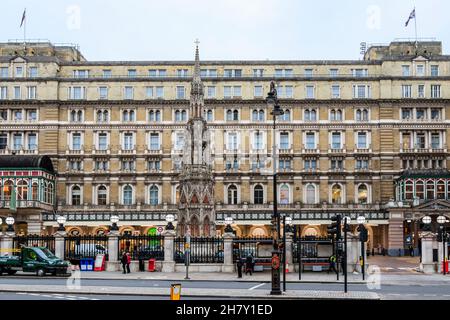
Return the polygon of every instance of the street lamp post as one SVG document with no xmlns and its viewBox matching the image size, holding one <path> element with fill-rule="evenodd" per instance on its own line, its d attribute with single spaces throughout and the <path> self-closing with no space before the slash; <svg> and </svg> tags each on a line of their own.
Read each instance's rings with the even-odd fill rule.
<svg viewBox="0 0 450 320">
<path fill-rule="evenodd" d="M 175 226 L 174 228 L 173 223 L 174 219 L 175 219 L 173 214 L 170 214 L 166 215 L 165 219 L 167 223 L 167 226 L 164 228 L 167 230 L 175 230 Z"/>
<path fill-rule="evenodd" d="M 15 222 L 15 219 L 11 216 L 10 216 L 6 218 L 6 224 L 8 225 L 7 230 L 7 232 L 14 232 L 14 228 L 13 226 Z"/>
<path fill-rule="evenodd" d="M 275 137 L 276 131 L 276 117 L 285 114 L 278 104 L 277 93 L 274 82 L 272 81 L 270 86 L 270 90 L 266 99 L 266 102 L 268 106 L 268 110 L 272 110 L 271 114 L 273 117 L 273 156 L 272 160 L 273 168 L 273 210 L 272 223 L 274 227 L 273 238 L 272 266 L 272 286 L 271 295 L 281 295 L 280 280 L 280 259 L 279 255 L 280 229 L 280 216 L 278 212 L 277 178 L 276 155 L 276 141 Z"/>
<path fill-rule="evenodd" d="M 443 253 L 443 262 L 442 267 L 443 271 L 443 275 L 446 275 L 446 259 L 445 248 L 446 238 L 446 234 L 444 226 L 447 220 L 446 217 L 442 216 L 437 217 L 437 221 L 439 225 L 440 230 L 439 231 L 441 234 L 442 245 Z"/>
<path fill-rule="evenodd" d="M 226 226 L 224 230 L 226 234 L 227 233 L 233 233 L 234 231 L 231 225 L 232 225 L 233 221 L 233 217 L 232 219 L 231 215 L 229 215 L 225 218 L 225 222 Z"/>
<path fill-rule="evenodd" d="M 57 222 L 59 225 L 58 231 L 63 231 L 64 233 L 65 229 L 64 224 L 65 224 L 67 220 L 66 217 L 62 216 L 58 216 L 57 221 Z"/>
<path fill-rule="evenodd" d="M 110 231 L 119 231 L 118 225 L 117 224 L 119 221 L 119 217 L 115 215 L 114 215 L 110 217 L 110 221 L 112 224 L 110 228 Z"/>
</svg>

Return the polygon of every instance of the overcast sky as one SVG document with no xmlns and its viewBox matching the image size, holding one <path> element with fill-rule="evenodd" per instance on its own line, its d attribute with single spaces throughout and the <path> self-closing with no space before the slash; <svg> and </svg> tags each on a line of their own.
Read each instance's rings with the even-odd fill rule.
<svg viewBox="0 0 450 320">
<path fill-rule="evenodd" d="M 412 9 L 416 6 L 419 37 L 434 37 L 444 43 L 444 53 L 449 53 L 450 37 L 450 1 L 445 0 L 279 0 L 71 0 L 2 0 L 2 17 L 0 21 L 1 41 L 12 39 L 23 39 L 23 29 L 19 28 L 23 8 L 27 7 L 27 39 L 47 39 L 55 43 L 75 43 L 80 45 L 82 53 L 89 60 L 192 60 L 195 38 L 200 40 L 201 58 L 205 60 L 270 59 L 360 59 L 360 42 L 375 43 L 388 43 L 397 38 L 411 38 L 415 36 L 414 21 L 405 29 L 405 23 Z"/>
</svg>

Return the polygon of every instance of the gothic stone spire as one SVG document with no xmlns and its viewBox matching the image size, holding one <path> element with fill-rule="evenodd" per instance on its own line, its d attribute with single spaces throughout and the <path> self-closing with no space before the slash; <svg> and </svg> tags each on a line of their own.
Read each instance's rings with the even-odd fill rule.
<svg viewBox="0 0 450 320">
<path fill-rule="evenodd" d="M 194 42 L 196 43 L 195 64 L 193 79 L 191 85 L 190 114 L 191 114 L 190 118 L 202 118 L 202 112 L 204 104 L 204 86 L 201 79 L 200 73 L 200 69 L 199 46 L 198 48 L 199 41 L 197 40 Z"/>
</svg>

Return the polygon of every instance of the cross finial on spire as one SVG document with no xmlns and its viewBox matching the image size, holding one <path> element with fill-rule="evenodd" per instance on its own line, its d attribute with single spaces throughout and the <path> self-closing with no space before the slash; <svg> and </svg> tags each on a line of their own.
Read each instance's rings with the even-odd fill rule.
<svg viewBox="0 0 450 320">
<path fill-rule="evenodd" d="M 196 44 L 197 48 L 200 43 L 199 39 L 197 37 L 194 43 Z"/>
</svg>

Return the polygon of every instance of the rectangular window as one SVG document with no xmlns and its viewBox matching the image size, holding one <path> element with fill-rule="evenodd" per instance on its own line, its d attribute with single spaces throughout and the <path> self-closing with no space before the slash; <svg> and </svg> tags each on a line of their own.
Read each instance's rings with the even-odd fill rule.
<svg viewBox="0 0 450 320">
<path fill-rule="evenodd" d="M 293 99 L 293 86 L 285 86 L 285 98 L 291 99 L 292 97 Z"/>
<path fill-rule="evenodd" d="M 341 142 L 341 133 L 337 132 L 333 133 L 332 134 L 332 149 L 341 149 L 342 145 Z"/>
<path fill-rule="evenodd" d="M 18 150 L 22 149 L 22 144 L 23 146 L 22 139 L 22 134 L 18 133 L 14 133 L 16 134 L 13 134 L 13 150 Z"/>
<path fill-rule="evenodd" d="M 410 66 L 404 65 L 402 67 L 402 76 L 406 77 L 410 76 Z"/>
<path fill-rule="evenodd" d="M 36 99 L 36 93 L 37 89 L 36 86 L 28 86 L 27 89 L 27 99 L 33 100 Z"/>
<path fill-rule="evenodd" d="M 176 98 L 179 99 L 185 99 L 185 87 L 183 86 L 177 86 L 176 89 Z"/>
<path fill-rule="evenodd" d="M 264 69 L 253 69 L 253 77 L 263 77 L 264 75 Z"/>
<path fill-rule="evenodd" d="M 1 88 L 0 86 L 0 100 L 6 100 L 8 97 L 8 91 L 6 86 L 2 86 Z"/>
<path fill-rule="evenodd" d="M 282 150 L 286 150 L 290 149 L 289 140 L 289 133 L 280 133 L 280 149 Z"/>
<path fill-rule="evenodd" d="M 331 160 L 331 166 L 330 166 L 332 170 L 343 170 L 343 160 Z"/>
<path fill-rule="evenodd" d="M 359 132 L 357 138 L 357 148 L 360 149 L 367 149 L 367 133 L 363 132 Z"/>
<path fill-rule="evenodd" d="M 232 87 L 230 86 L 224 86 L 224 98 L 231 98 L 232 96 Z"/>
<path fill-rule="evenodd" d="M 418 98 L 425 98 L 425 85 L 418 85 Z"/>
<path fill-rule="evenodd" d="M 417 110 L 416 108 L 416 119 L 420 120 L 424 120 L 426 117 L 426 110 L 422 108 L 418 108 Z"/>
<path fill-rule="evenodd" d="M 254 135 L 254 150 L 262 150 L 263 148 L 263 136 L 262 132 L 255 132 Z"/>
<path fill-rule="evenodd" d="M 12 110 L 13 118 L 14 121 L 22 121 L 23 119 L 23 115 L 22 110 Z"/>
<path fill-rule="evenodd" d="M 0 70 L 0 78 L 8 78 L 9 76 L 9 68 L 7 67 L 1 67 Z"/>
<path fill-rule="evenodd" d="M 30 78 L 34 78 L 38 76 L 38 68 L 36 67 L 30 67 L 29 70 L 29 76 Z"/>
<path fill-rule="evenodd" d="M 439 66 L 437 65 L 432 65 L 431 68 L 431 76 L 434 77 L 438 77 L 439 75 Z"/>
<path fill-rule="evenodd" d="M 228 133 L 227 148 L 229 150 L 237 150 L 238 148 L 238 140 L 237 133 Z"/>
<path fill-rule="evenodd" d="M 134 140 L 133 133 L 124 133 L 123 138 L 123 150 L 133 150 L 134 148 Z"/>
<path fill-rule="evenodd" d="M 156 98 L 159 99 L 164 99 L 164 87 L 160 86 L 159 86 L 157 87 L 156 88 Z"/>
<path fill-rule="evenodd" d="M 209 99 L 213 99 L 216 98 L 216 87 L 214 86 L 208 86 L 207 91 L 207 96 Z"/>
<path fill-rule="evenodd" d="M 32 133 L 31 132 L 28 136 L 28 150 L 37 150 L 37 138 L 36 134 Z"/>
<path fill-rule="evenodd" d="M 261 86 L 254 86 L 254 97 L 263 97 L 263 87 Z"/>
<path fill-rule="evenodd" d="M 79 133 L 73 133 L 72 136 L 72 150 L 81 150 L 81 134 Z"/>
<path fill-rule="evenodd" d="M 371 97 L 371 87 L 368 85 L 353 85 L 353 98 L 358 99 L 367 99 Z"/>
<path fill-rule="evenodd" d="M 339 70 L 337 69 L 330 69 L 329 71 L 330 77 L 337 77 L 339 74 Z"/>
<path fill-rule="evenodd" d="M 184 133 L 177 133 L 175 139 L 175 149 L 178 150 L 183 150 L 185 145 Z"/>
<path fill-rule="evenodd" d="M 340 86 L 338 85 L 333 85 L 332 88 L 332 98 L 335 99 L 339 99 L 340 97 Z"/>
<path fill-rule="evenodd" d="M 0 111 L 0 121 L 4 121 L 8 120 L 8 111 L 7 109 L 3 109 L 1 110 Z"/>
<path fill-rule="evenodd" d="M 85 87 L 80 87 L 76 86 L 78 87 L 70 87 L 69 90 L 69 95 L 70 99 L 75 100 L 80 100 L 85 99 L 86 92 Z"/>
<path fill-rule="evenodd" d="M 367 160 L 362 159 L 358 159 L 357 161 L 356 159 L 356 167 L 355 165 L 356 170 L 368 170 L 369 166 L 369 161 Z"/>
<path fill-rule="evenodd" d="M 73 70 L 73 77 L 76 78 L 88 78 L 89 76 L 89 71 L 87 70 Z"/>
<path fill-rule="evenodd" d="M 188 69 L 178 69 L 177 72 L 177 77 L 188 77 Z"/>
<path fill-rule="evenodd" d="M 286 77 L 293 77 L 293 69 L 286 69 L 284 70 L 285 76 Z"/>
<path fill-rule="evenodd" d="M 17 86 L 15 86 L 14 89 L 14 99 L 18 100 L 21 99 L 21 87 Z"/>
<path fill-rule="evenodd" d="M 424 76 L 425 74 L 425 70 L 424 65 L 417 65 L 416 68 L 416 76 Z"/>
<path fill-rule="evenodd" d="M 160 143 L 159 134 L 157 133 L 151 133 L 150 136 L 150 150 L 160 150 Z"/>
<path fill-rule="evenodd" d="M 154 92 L 153 87 L 146 87 L 146 96 L 149 100 L 150 99 L 154 97 Z"/>
<path fill-rule="evenodd" d="M 108 145 L 107 133 L 99 133 L 98 138 L 98 150 L 107 150 Z"/>
<path fill-rule="evenodd" d="M 354 77 L 367 77 L 368 75 L 368 69 L 352 69 L 352 73 Z"/>
<path fill-rule="evenodd" d="M 136 69 L 129 69 L 128 72 L 128 77 L 133 78 L 137 76 L 137 72 Z"/>
<path fill-rule="evenodd" d="M 289 171 L 291 168 L 291 160 L 287 159 L 281 159 L 279 162 L 279 166 L 280 170 L 282 170 Z"/>
<path fill-rule="evenodd" d="M 112 71 L 108 69 L 104 70 L 103 71 L 103 78 L 111 78 L 112 76 Z"/>
<path fill-rule="evenodd" d="M 441 85 L 431 85 L 431 97 L 434 98 L 441 98 Z"/>
<path fill-rule="evenodd" d="M 31 110 L 27 110 L 27 120 L 30 121 L 36 121 L 37 119 L 37 110 L 35 109 L 29 109 Z"/>
<path fill-rule="evenodd" d="M 0 133 L 0 150 L 5 150 L 7 148 L 8 142 L 8 135 L 5 133 Z"/>
<path fill-rule="evenodd" d="M 104 99 L 108 99 L 108 87 L 107 87 L 101 86 L 103 87 L 99 87 L 99 98 L 103 100 Z"/>
<path fill-rule="evenodd" d="M 440 149 L 441 147 L 440 138 L 440 134 L 438 133 L 432 133 L 431 138 L 431 148 L 434 149 Z"/>
<path fill-rule="evenodd" d="M 412 98 L 412 86 L 410 85 L 402 85 L 402 98 Z"/>
<path fill-rule="evenodd" d="M 158 160 L 151 160 L 149 161 L 148 162 L 148 170 L 153 171 L 160 171 L 161 165 L 160 166 L 160 161 Z"/>
<path fill-rule="evenodd" d="M 413 117 L 412 112 L 413 114 L 412 109 L 407 108 L 409 109 L 404 108 L 403 110 L 402 108 L 402 119 L 405 120 L 411 120 Z"/>
<path fill-rule="evenodd" d="M 306 98 L 309 99 L 314 99 L 315 97 L 314 86 L 309 85 L 307 86 L 306 87 Z"/>
<path fill-rule="evenodd" d="M 18 77 L 22 77 L 24 76 L 23 71 L 23 67 L 16 67 L 15 70 L 15 76 Z"/>
<path fill-rule="evenodd" d="M 305 69 L 304 72 L 305 77 L 313 77 L 313 69 Z"/>
<path fill-rule="evenodd" d="M 425 149 L 426 147 L 426 142 L 425 133 L 417 133 L 416 142 L 416 148 L 421 149 Z"/>
<path fill-rule="evenodd" d="M 133 87 L 127 86 L 124 89 L 124 98 L 129 100 L 133 99 L 134 92 Z"/>
<path fill-rule="evenodd" d="M 306 149 L 309 150 L 315 150 L 316 148 L 315 133 L 307 133 L 306 136 Z"/>
<path fill-rule="evenodd" d="M 431 119 L 434 120 L 440 120 L 441 118 L 441 110 L 439 109 L 434 108 L 432 109 L 431 110 Z"/>
<path fill-rule="evenodd" d="M 234 86 L 233 89 L 233 96 L 236 98 L 240 98 L 242 96 L 241 87 L 242 86 Z"/>
<path fill-rule="evenodd" d="M 309 160 L 305 160 L 304 165 L 305 163 L 305 170 L 316 170 L 317 168 L 317 160 L 315 159 L 307 159 Z"/>
</svg>

